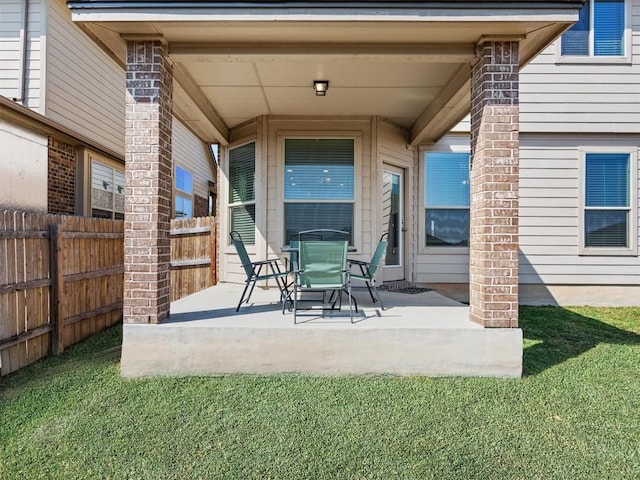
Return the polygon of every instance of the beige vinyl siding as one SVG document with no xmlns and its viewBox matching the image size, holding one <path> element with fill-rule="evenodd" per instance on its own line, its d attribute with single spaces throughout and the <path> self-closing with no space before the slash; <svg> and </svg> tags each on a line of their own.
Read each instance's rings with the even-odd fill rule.
<svg viewBox="0 0 640 480">
<path fill-rule="evenodd" d="M 175 116 L 172 121 L 172 157 L 175 165 L 179 165 L 193 175 L 193 193 L 203 198 L 208 199 L 209 187 L 209 182 L 214 180 L 214 176 L 212 159 L 207 145 L 181 123 Z"/>
<path fill-rule="evenodd" d="M 22 14 L 22 2 L 18 0 L 3 0 L 0 4 L 0 95 L 13 99 L 18 95 L 20 63 L 20 34 Z M 43 36 L 45 27 L 44 14 L 44 0 L 28 0 L 26 67 L 26 76 L 24 98 L 22 104 L 40 113 L 42 102 L 41 96 L 43 92 L 41 87 L 43 66 L 42 65 Z"/>
<path fill-rule="evenodd" d="M 125 113 L 125 74 L 123 69 L 84 34 L 80 28 L 71 21 L 70 13 L 63 0 L 53 0 L 48 3 L 47 55 L 47 87 L 46 116 L 120 154 L 124 155 Z"/>
<path fill-rule="evenodd" d="M 416 237 L 417 252 L 415 266 L 414 281 L 418 283 L 469 283 L 469 252 L 467 247 L 425 247 L 425 220 L 424 161 L 425 151 L 454 151 L 458 152 L 469 151 L 469 135 L 452 135 L 444 137 L 436 144 L 426 149 L 420 149 L 417 160 L 418 168 L 418 174 L 415 189 L 417 193 L 416 207 Z"/>
<path fill-rule="evenodd" d="M 520 216 L 519 220 L 520 250 L 520 282 L 524 284 L 577 284 L 632 285 L 637 284 L 640 270 L 640 258 L 636 256 L 579 256 L 579 207 L 580 197 L 579 148 L 595 148 L 639 146 L 637 137 L 615 138 L 607 136 L 549 137 L 522 135 L 520 158 Z M 636 190 L 633 194 L 637 201 L 640 193 Z M 632 175 L 640 176 L 640 171 L 634 171 Z"/>
<path fill-rule="evenodd" d="M 520 128 L 522 132 L 549 132 L 638 133 L 640 129 L 640 0 L 632 0 L 631 8 L 626 11 L 631 13 L 632 34 L 630 47 L 632 64 L 610 63 L 591 62 L 587 59 L 580 63 L 572 63 L 562 62 L 559 56 L 559 39 L 522 70 L 520 77 L 520 93 L 521 123 Z"/>
</svg>

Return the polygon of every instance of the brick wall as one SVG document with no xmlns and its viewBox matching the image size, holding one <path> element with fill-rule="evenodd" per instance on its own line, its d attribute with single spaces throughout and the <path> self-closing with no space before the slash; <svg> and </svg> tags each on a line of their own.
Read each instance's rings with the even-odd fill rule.
<svg viewBox="0 0 640 480">
<path fill-rule="evenodd" d="M 48 212 L 55 214 L 75 214 L 75 209 L 76 162 L 76 147 L 53 137 L 48 137 Z"/>
<path fill-rule="evenodd" d="M 172 68 L 166 57 L 165 46 L 161 40 L 131 40 L 127 42 L 126 89 L 126 125 L 125 148 L 126 167 L 125 210 L 125 268 L 124 321 L 128 323 L 158 323 L 169 316 L 170 288 L 169 264 L 170 260 L 170 227 L 172 192 L 171 134 L 172 130 Z"/>
<path fill-rule="evenodd" d="M 471 129 L 472 167 L 471 174 L 470 245 L 470 319 L 487 327 L 518 327 L 518 203 L 519 129 L 518 42 L 505 41 L 495 42 L 490 41 L 481 45 L 479 50 L 481 57 L 472 70 Z"/>
<path fill-rule="evenodd" d="M 194 214 L 193 212 L 194 217 L 203 217 L 208 216 L 209 206 L 209 202 L 207 198 L 204 198 L 194 194 Z"/>
</svg>

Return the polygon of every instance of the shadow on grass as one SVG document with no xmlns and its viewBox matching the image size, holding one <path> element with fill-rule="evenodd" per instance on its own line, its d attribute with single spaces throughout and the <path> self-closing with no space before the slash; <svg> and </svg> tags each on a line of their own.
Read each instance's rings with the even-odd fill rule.
<svg viewBox="0 0 640 480">
<path fill-rule="evenodd" d="M 532 376 L 540 373 L 571 358 L 576 357 L 600 344 L 640 345 L 640 335 L 630 330 L 626 330 L 567 309 L 559 307 L 551 306 L 547 307 L 520 307 L 520 326 L 523 330 L 525 341 L 525 346 L 523 354 L 523 376 Z"/>
</svg>

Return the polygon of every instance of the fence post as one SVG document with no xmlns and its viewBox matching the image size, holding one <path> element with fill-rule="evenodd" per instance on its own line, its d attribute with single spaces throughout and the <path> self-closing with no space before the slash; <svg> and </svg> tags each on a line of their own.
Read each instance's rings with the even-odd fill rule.
<svg viewBox="0 0 640 480">
<path fill-rule="evenodd" d="M 217 245 L 216 238 L 217 235 L 215 219 L 209 216 L 210 232 L 210 258 L 211 262 L 210 267 L 210 285 L 216 285 L 217 281 L 217 274 L 216 270 L 217 258 L 217 253 L 216 249 Z"/>
<path fill-rule="evenodd" d="M 52 327 L 52 350 L 55 355 L 61 354 L 64 349 L 64 338 L 63 334 L 64 328 L 64 315 L 62 310 L 64 286 L 63 281 L 61 239 L 61 226 L 54 221 L 50 226 L 50 275 L 51 281 L 50 304 L 50 315 Z"/>
</svg>

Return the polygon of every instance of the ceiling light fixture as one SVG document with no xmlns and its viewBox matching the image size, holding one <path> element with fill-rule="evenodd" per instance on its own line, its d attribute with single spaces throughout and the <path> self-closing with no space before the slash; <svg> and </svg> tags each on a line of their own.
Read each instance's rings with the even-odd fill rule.
<svg viewBox="0 0 640 480">
<path fill-rule="evenodd" d="M 327 80 L 314 80 L 313 84 L 313 88 L 315 92 L 316 96 L 325 96 L 328 90 L 329 86 L 329 81 Z"/>
</svg>

